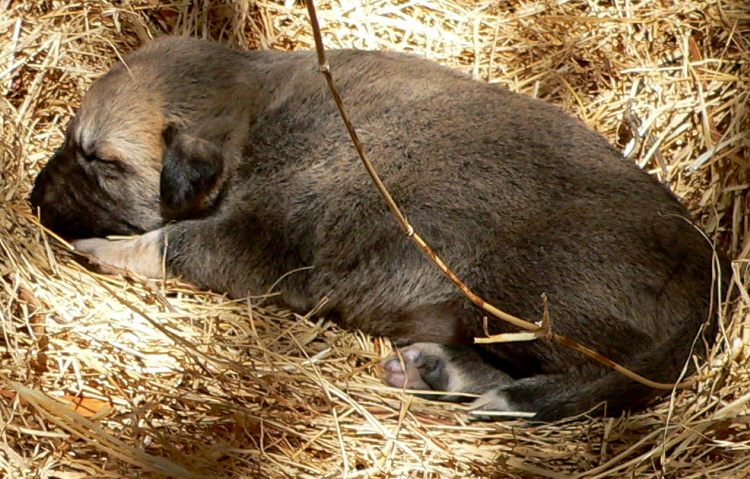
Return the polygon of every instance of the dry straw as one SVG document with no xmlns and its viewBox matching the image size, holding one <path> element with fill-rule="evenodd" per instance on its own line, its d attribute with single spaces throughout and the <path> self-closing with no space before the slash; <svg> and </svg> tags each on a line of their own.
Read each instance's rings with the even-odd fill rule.
<svg viewBox="0 0 750 479">
<path fill-rule="evenodd" d="M 374 367 L 390 350 L 388 343 L 270 307 L 262 297 L 236 302 L 177 283 L 151 284 L 132 278 L 93 275 L 72 261 L 63 244 L 38 228 L 25 201 L 35 175 L 62 139 L 62 132 L 87 86 L 121 56 L 151 37 L 169 33 L 215 38 L 242 48 L 311 49 L 313 42 L 305 7 L 295 2 L 40 1 L 10 0 L 0 4 L 0 164 L 3 182 L 0 216 L 0 373 L 0 471 L 7 477 L 429 477 L 747 477 L 750 473 L 750 439 L 747 307 L 745 258 L 749 256 L 747 171 L 750 155 L 750 7 L 745 1 L 701 2 L 470 1 L 466 0 L 318 2 L 326 46 L 411 51 L 464 70 L 478 78 L 559 104 L 598 130 L 684 198 L 710 236 L 732 254 L 739 301 L 724 308 L 725 326 L 712 358 L 699 367 L 714 376 L 643 411 L 619 418 L 575 420 L 532 428 L 521 421 L 473 422 L 461 407 L 422 400 L 383 386 Z"/>
</svg>

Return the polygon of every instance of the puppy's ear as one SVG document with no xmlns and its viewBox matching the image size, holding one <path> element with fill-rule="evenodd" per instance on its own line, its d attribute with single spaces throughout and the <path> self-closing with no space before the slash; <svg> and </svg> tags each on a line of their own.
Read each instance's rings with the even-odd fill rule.
<svg viewBox="0 0 750 479">
<path fill-rule="evenodd" d="M 171 124 L 164 132 L 165 150 L 160 180 L 160 195 L 162 215 L 165 221 L 197 218 L 209 214 L 215 207 L 222 186 L 223 158 L 220 149 L 208 141 L 178 132 Z"/>
</svg>

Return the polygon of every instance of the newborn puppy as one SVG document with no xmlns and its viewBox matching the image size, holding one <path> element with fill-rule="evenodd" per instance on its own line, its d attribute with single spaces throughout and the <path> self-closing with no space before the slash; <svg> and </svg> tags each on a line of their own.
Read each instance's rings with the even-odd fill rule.
<svg viewBox="0 0 750 479">
<path fill-rule="evenodd" d="M 237 297 L 265 292 L 280 279 L 281 300 L 293 309 L 310 310 L 326 295 L 329 300 L 319 313 L 347 327 L 390 338 L 401 348 L 401 357 L 384 362 L 385 380 L 396 387 L 443 391 L 447 400 L 465 392 L 483 395 L 476 403 L 478 409 L 533 412 L 537 421 L 557 420 L 604 404 L 608 414 L 643 405 L 659 393 L 548 339 L 476 346 L 472 338 L 484 335 L 484 317 L 401 231 L 361 165 L 312 52 L 237 52 L 218 44 L 186 38 L 157 39 L 131 55 L 92 85 L 68 129 L 65 143 L 38 176 L 31 198 L 44 225 L 70 239 L 120 234 L 139 235 L 127 240 L 83 239 L 75 247 L 108 263 L 159 278 L 165 263 L 167 274 Z M 674 382 L 693 351 L 702 352 L 701 326 L 710 345 L 716 324 L 711 245 L 690 221 L 688 212 L 667 189 L 623 157 L 598 134 L 555 107 L 470 78 L 414 56 L 385 52 L 333 51 L 328 56 L 345 104 L 382 179 L 417 231 L 478 295 L 509 313 L 534 322 L 542 317 L 546 293 L 552 328 L 655 381 Z M 492 316 L 487 321 L 490 335 L 517 330 Z"/>
</svg>

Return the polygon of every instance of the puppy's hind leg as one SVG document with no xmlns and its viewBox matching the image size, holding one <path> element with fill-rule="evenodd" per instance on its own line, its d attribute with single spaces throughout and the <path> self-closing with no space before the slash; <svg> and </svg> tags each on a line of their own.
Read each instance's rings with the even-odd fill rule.
<svg viewBox="0 0 750 479">
<path fill-rule="evenodd" d="M 486 361 L 476 349 L 468 346 L 456 346 L 433 343 L 415 343 L 399 350 L 399 354 L 383 361 L 384 380 L 391 386 L 420 391 L 436 391 L 429 394 L 417 394 L 424 397 L 455 402 L 473 400 L 466 394 L 479 395 L 470 406 L 478 419 L 491 419 L 497 416 L 530 418 L 534 421 L 547 422 L 583 413 L 597 407 L 598 414 L 604 411 L 617 411 L 644 404 L 656 394 L 654 390 L 628 379 L 617 372 L 595 363 L 584 363 L 558 374 L 541 374 L 515 379 Z"/>
<path fill-rule="evenodd" d="M 465 401 L 472 398 L 462 394 L 482 394 L 503 384 L 508 384 L 513 381 L 507 374 L 484 361 L 476 350 L 467 346 L 458 346 L 434 343 L 415 343 L 399 350 L 399 354 L 384 361 L 382 365 L 385 382 L 392 386 L 407 389 L 442 392 L 446 394 L 426 394 L 423 396 L 446 401 Z"/>
</svg>

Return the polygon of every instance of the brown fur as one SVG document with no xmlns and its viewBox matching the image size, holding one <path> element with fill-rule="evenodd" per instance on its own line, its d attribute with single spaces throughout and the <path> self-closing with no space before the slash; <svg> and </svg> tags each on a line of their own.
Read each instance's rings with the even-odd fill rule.
<svg viewBox="0 0 750 479">
<path fill-rule="evenodd" d="M 389 337 L 400 344 L 433 343 L 410 347 L 405 363 L 386 362 L 386 379 L 393 385 L 438 388 L 450 385 L 487 394 L 481 408 L 535 411 L 540 421 L 580 413 L 604 401 L 610 413 L 644 404 L 657 393 L 548 340 L 474 347 L 470 338 L 481 336 L 483 315 L 404 237 L 359 162 L 316 63 L 314 52 L 236 52 L 217 44 L 180 38 L 157 40 L 129 56 L 93 85 L 68 131 L 66 142 L 38 178 L 31 198 L 46 225 L 71 238 L 157 231 L 146 237 L 114 243 L 98 238 L 77 243 L 78 247 L 115 264 L 151 274 L 164 258 L 170 274 L 237 297 L 266 291 L 279 277 L 298 269 L 281 280 L 282 300 L 293 308 L 310 309 L 325 295 L 330 299 L 321 313 L 336 318 L 342 326 Z M 599 135 L 554 106 L 488 85 L 416 57 L 396 53 L 337 51 L 328 56 L 348 110 L 383 180 L 414 226 L 467 284 L 489 301 L 512 314 L 534 321 L 542 316 L 542 293 L 547 294 L 554 329 L 657 381 L 674 381 L 688 358 L 702 323 L 709 319 L 706 338 L 712 341 L 716 323 L 709 313 L 712 283 L 712 248 L 691 223 L 687 211 L 669 191 L 624 158 Z M 489 318 L 490 334 L 514 330 L 507 323 Z M 167 236 L 166 258 L 160 248 Z"/>
</svg>

